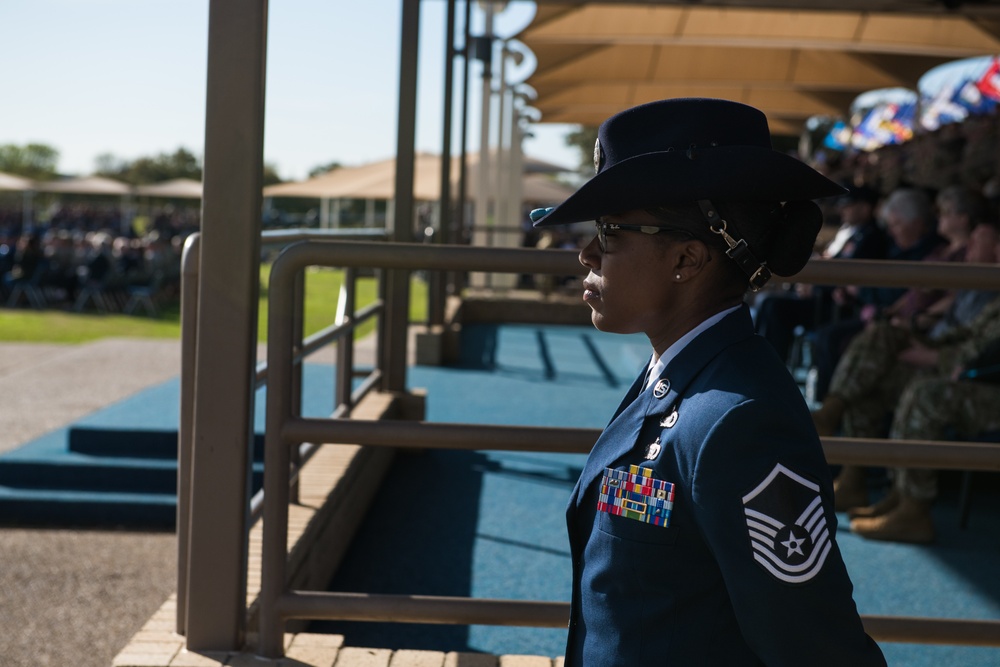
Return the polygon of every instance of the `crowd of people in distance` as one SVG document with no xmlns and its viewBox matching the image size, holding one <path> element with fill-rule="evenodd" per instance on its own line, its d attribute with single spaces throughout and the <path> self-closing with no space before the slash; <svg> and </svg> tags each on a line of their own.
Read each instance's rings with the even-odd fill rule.
<svg viewBox="0 0 1000 667">
<path fill-rule="evenodd" d="M 812 415 L 820 435 L 871 438 L 963 440 L 992 439 L 1000 437 L 1000 385 L 984 370 L 1000 363 L 996 349 L 1000 341 L 1000 291 L 848 287 L 795 285 L 757 295 L 755 327 L 792 366 L 799 361 L 793 355 L 805 343 L 811 350 L 812 382 L 809 394 L 819 403 Z M 980 192 L 964 186 L 949 186 L 931 195 L 924 188 L 900 187 L 886 193 L 853 184 L 833 208 L 839 223 L 816 254 L 823 258 L 1000 264 L 1000 211 Z M 836 510 L 848 512 L 852 531 L 866 538 L 922 543 L 936 539 L 930 508 L 937 494 L 938 474 L 930 469 L 899 469 L 890 471 L 891 487 L 879 503 L 869 504 L 869 477 L 864 467 L 844 466 L 834 482 Z"/>
<path fill-rule="evenodd" d="M 14 208 L 0 209 L 0 305 L 11 307 L 55 308 L 109 312 L 137 310 L 138 304 L 147 315 L 156 310 L 156 303 L 175 298 L 179 291 L 181 254 L 184 241 L 199 225 L 197 212 L 164 208 L 152 215 L 145 225 L 122 225 L 123 213 L 117 206 L 68 205 L 56 207 L 46 213 L 45 222 L 25 227 L 21 210 Z"/>
</svg>

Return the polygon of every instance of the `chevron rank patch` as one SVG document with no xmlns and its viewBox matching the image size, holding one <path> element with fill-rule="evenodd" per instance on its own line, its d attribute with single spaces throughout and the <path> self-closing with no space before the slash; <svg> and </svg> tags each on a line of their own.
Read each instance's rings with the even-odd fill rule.
<svg viewBox="0 0 1000 667">
<path fill-rule="evenodd" d="M 753 555 L 758 564 L 780 581 L 792 584 L 806 583 L 820 572 L 832 547 L 830 536 L 817 485 L 777 463 L 774 468 L 759 485 L 742 498 Z"/>
<path fill-rule="evenodd" d="M 628 518 L 662 527 L 668 526 L 674 498 L 674 484 L 653 477 L 652 469 L 631 465 L 628 471 L 610 468 L 606 468 L 601 483 L 597 506 L 598 511 Z"/>
</svg>

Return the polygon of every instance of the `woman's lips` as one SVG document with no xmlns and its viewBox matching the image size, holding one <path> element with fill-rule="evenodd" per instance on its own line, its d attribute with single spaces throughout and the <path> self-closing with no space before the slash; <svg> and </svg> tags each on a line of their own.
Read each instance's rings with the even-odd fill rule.
<svg viewBox="0 0 1000 667">
<path fill-rule="evenodd" d="M 595 300 L 600 298 L 600 292 L 596 286 L 591 283 L 585 282 L 583 285 L 584 290 L 583 293 L 583 299 L 585 302 L 588 301 Z"/>
</svg>

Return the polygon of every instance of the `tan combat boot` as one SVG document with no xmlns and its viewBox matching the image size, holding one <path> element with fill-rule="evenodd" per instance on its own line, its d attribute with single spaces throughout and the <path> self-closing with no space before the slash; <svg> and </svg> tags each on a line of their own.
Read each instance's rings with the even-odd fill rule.
<svg viewBox="0 0 1000 667">
<path fill-rule="evenodd" d="M 848 466 L 844 465 L 833 483 L 835 511 L 840 512 L 868 505 L 868 495 L 866 483 L 866 473 L 865 468 L 858 466 Z"/>
<path fill-rule="evenodd" d="M 851 531 L 869 539 L 915 543 L 928 543 L 934 541 L 935 533 L 930 511 L 931 501 L 916 499 L 904 493 L 900 493 L 898 506 L 881 516 L 869 517 L 861 517 L 851 520 L 850 526 Z"/>
<path fill-rule="evenodd" d="M 896 508 L 900 501 L 900 495 L 896 489 L 892 488 L 883 498 L 873 505 L 867 506 L 861 506 L 849 509 L 847 512 L 849 519 L 862 518 L 870 518 L 883 515 Z"/>
<path fill-rule="evenodd" d="M 818 434 L 823 437 L 827 437 L 835 435 L 839 427 L 846 405 L 843 399 L 833 394 L 829 394 L 824 399 L 820 408 L 811 412 L 812 417 Z"/>
</svg>

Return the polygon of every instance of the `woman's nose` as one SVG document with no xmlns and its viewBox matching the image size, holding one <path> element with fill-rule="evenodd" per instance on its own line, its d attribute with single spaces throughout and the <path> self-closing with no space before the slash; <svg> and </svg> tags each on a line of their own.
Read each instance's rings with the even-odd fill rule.
<svg viewBox="0 0 1000 667">
<path fill-rule="evenodd" d="M 596 234 L 592 240 L 579 252 L 579 262 L 586 267 L 592 269 L 599 268 L 601 253 L 598 242 Z"/>
</svg>

